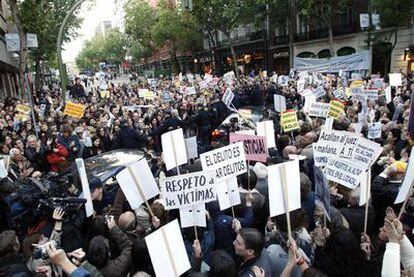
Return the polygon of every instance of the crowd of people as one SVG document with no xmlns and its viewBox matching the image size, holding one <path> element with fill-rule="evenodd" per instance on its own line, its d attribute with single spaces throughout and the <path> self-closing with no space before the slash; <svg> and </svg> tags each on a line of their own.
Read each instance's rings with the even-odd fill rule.
<svg viewBox="0 0 414 277">
<path fill-rule="evenodd" d="M 181 229 L 191 267 L 186 276 L 414 276 L 414 249 L 412 245 L 414 225 L 414 201 L 409 200 L 401 219 L 396 216 L 402 207 L 394 203 L 406 171 L 412 144 L 409 131 L 410 99 L 414 90 L 414 75 L 403 75 L 403 86 L 391 88 L 392 102 L 386 101 L 385 92 L 388 80 L 384 79 L 378 100 L 366 102 L 369 117 L 360 130 L 362 136 L 367 137 L 367 123 L 379 121 L 382 125 L 382 135 L 374 140 L 383 146 L 383 152 L 371 168 L 372 179 L 367 232 L 364 233 L 365 206 L 358 206 L 360 192 L 330 182 L 330 220 L 324 220 L 323 209 L 315 200 L 314 165 L 312 144 L 317 141 L 324 124 L 324 118 L 308 116 L 303 107 L 305 100 L 298 87 L 299 75 L 293 71 L 287 82 L 279 83 L 276 78 L 244 76 L 228 78 L 189 75 L 172 78 L 143 79 L 134 83 L 109 85 L 108 92 L 102 93 L 99 87 L 91 87 L 86 91 L 78 78 L 68 94 L 62 93 L 58 87 L 44 87 L 34 92 L 34 106 L 35 126 L 30 116 L 22 119 L 15 107 L 28 104 L 18 99 L 6 99 L 0 103 L 1 152 L 6 175 L 0 181 L 1 228 L 0 239 L 0 276 L 156 276 L 144 237 L 180 216 L 176 210 L 166 210 L 161 199 L 149 199 L 153 217 L 145 205 L 133 211 L 117 182 L 104 183 L 94 179 L 89 180 L 94 209 L 94 216 L 86 217 L 84 206 L 76 204 L 49 205 L 44 197 L 57 191 L 66 197 L 78 197 L 83 192 L 79 180 L 68 173 L 77 158 L 86 159 L 118 149 L 137 149 L 144 153 L 156 180 L 176 174 L 175 170 L 167 171 L 162 157 L 161 134 L 181 127 L 186 137 L 197 136 L 198 152 L 202 153 L 229 144 L 228 133 L 246 128 L 242 121 L 247 119 L 241 116 L 224 127 L 225 133 L 216 131 L 231 113 L 243 107 L 257 107 L 263 120 L 273 120 L 277 147 L 270 149 L 267 163 L 251 162 L 247 173 L 237 177 L 242 203 L 234 208 L 234 218 L 231 209 L 220 211 L 217 201 L 207 203 L 207 228 L 197 228 L 197 237 L 192 227 Z M 290 213 L 292 236 L 288 235 L 286 216 L 269 217 L 269 198 L 266 166 L 288 161 L 291 154 L 301 155 L 307 158 L 300 161 L 301 208 Z M 329 74 L 313 74 L 314 78 L 306 78 L 305 89 L 322 85 L 326 93 L 319 101 L 329 103 L 336 89 L 351 85 L 347 78 Z M 355 132 L 362 106 L 359 100 L 347 95 L 342 99 L 346 105 L 344 113 L 333 123 L 333 130 Z M 280 123 L 280 113 L 274 110 L 274 95 L 285 95 L 287 109 L 296 110 L 301 129 L 285 134 Z M 85 108 L 82 118 L 70 117 L 63 112 L 67 102 L 83 104 Z M 181 166 L 182 173 L 202 170 L 199 160 L 195 159 L 189 164 Z M 229 87 L 234 94 L 231 110 L 220 100 Z M 373 81 L 370 76 L 362 79 L 365 88 L 371 87 Z M 139 95 L 141 89 L 155 92 L 150 96 Z"/>
</svg>

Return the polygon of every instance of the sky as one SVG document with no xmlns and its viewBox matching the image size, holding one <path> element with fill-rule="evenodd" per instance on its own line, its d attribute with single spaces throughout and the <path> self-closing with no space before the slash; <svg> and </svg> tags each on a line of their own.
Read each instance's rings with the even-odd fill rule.
<svg viewBox="0 0 414 277">
<path fill-rule="evenodd" d="M 101 21 L 113 19 L 114 5 L 113 0 L 95 0 L 97 5 L 91 8 L 93 9 L 88 9 L 91 1 L 87 1 L 79 8 L 80 16 L 83 20 L 82 26 L 77 30 L 78 36 L 73 38 L 71 42 L 63 45 L 62 59 L 66 63 L 70 63 L 74 62 L 77 55 L 82 49 L 83 45 L 85 41 L 90 39 L 94 36 L 95 30 L 98 25 Z"/>
</svg>

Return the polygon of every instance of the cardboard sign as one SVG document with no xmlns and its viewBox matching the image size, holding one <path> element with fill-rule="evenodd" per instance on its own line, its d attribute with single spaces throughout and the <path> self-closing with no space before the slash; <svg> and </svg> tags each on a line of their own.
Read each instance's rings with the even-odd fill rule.
<svg viewBox="0 0 414 277">
<path fill-rule="evenodd" d="M 376 161 L 382 152 L 383 149 L 380 144 L 364 138 L 359 136 L 357 134 L 353 134 L 357 136 L 358 138 L 353 145 L 348 148 L 348 155 L 352 161 L 354 163 L 364 170 L 366 170 L 370 168 L 372 164 Z M 344 132 L 347 133 L 349 132 Z M 351 134 L 353 133 L 348 133 Z"/>
<path fill-rule="evenodd" d="M 289 81 L 290 77 L 286 75 L 282 75 L 278 76 L 278 84 L 281 86 L 287 86 Z"/>
<path fill-rule="evenodd" d="M 392 99 L 391 86 L 387 86 L 385 90 L 386 102 L 388 104 L 392 102 Z"/>
<path fill-rule="evenodd" d="M 141 98 L 145 98 L 145 97 L 147 94 L 149 90 L 147 89 L 139 89 L 138 92 L 138 96 Z"/>
<path fill-rule="evenodd" d="M 163 153 L 163 157 L 167 170 L 171 170 L 171 169 L 187 163 L 187 154 L 186 147 L 184 139 L 183 131 L 181 128 L 162 134 L 161 137 L 161 141 Z"/>
<path fill-rule="evenodd" d="M 342 88 L 340 88 L 334 91 L 333 92 L 334 97 L 338 99 L 345 99 L 345 90 Z"/>
<path fill-rule="evenodd" d="M 345 104 L 338 100 L 331 100 L 329 104 L 329 109 L 328 116 L 333 118 L 338 119 L 343 112 L 344 112 Z"/>
<path fill-rule="evenodd" d="M 330 192 L 329 188 L 328 181 L 325 176 L 321 169 L 320 169 L 316 166 L 314 166 L 314 171 L 315 193 L 315 201 L 319 203 L 323 208 L 328 220 L 330 220 Z"/>
<path fill-rule="evenodd" d="M 250 161 L 255 161 L 266 162 L 268 155 L 268 149 L 266 143 L 266 138 L 261 136 L 253 136 L 241 134 L 230 133 L 230 137 L 229 139 L 230 143 L 243 142 L 246 159 Z"/>
<path fill-rule="evenodd" d="M 365 94 L 367 95 L 367 99 L 370 100 L 374 101 L 378 100 L 379 96 L 378 95 L 378 90 L 365 90 Z"/>
<path fill-rule="evenodd" d="M 364 88 L 362 87 L 354 87 L 353 89 L 352 87 L 351 93 L 352 97 L 357 100 L 363 103 L 365 103 L 367 100 L 367 96 L 364 92 Z"/>
<path fill-rule="evenodd" d="M 326 92 L 323 86 L 318 86 L 314 91 L 313 89 L 313 94 L 314 94 L 316 98 L 318 98 L 322 97 L 326 95 Z"/>
<path fill-rule="evenodd" d="M 201 172 L 174 176 L 163 179 L 160 179 L 161 195 L 165 202 L 165 209 L 168 210 L 192 206 L 197 203 L 205 203 L 210 202 L 216 199 L 215 185 L 214 172 Z"/>
<path fill-rule="evenodd" d="M 143 202 L 158 195 L 159 193 L 158 187 L 156 183 L 152 173 L 145 158 L 144 158 L 129 165 L 115 176 L 122 190 L 132 209 L 136 209 L 140 207 Z"/>
<path fill-rule="evenodd" d="M 381 137 L 382 129 L 382 124 L 381 122 L 377 122 L 375 123 L 370 123 L 368 126 L 368 137 L 369 139 L 373 139 L 380 138 Z"/>
<path fill-rule="evenodd" d="M 156 276 L 179 276 L 189 270 L 191 267 L 186 250 L 178 222 L 178 219 L 171 222 L 159 228 L 159 229 L 145 237 L 145 240 L 151 260 Z"/>
<path fill-rule="evenodd" d="M 371 176 L 371 170 L 365 171 L 362 175 L 360 183 L 360 187 L 359 206 L 362 206 L 366 204 L 370 197 L 370 191 L 368 191 L 368 196 L 367 193 L 367 186 L 371 185 L 367 183 L 371 182 L 370 174 Z"/>
<path fill-rule="evenodd" d="M 219 204 L 220 210 L 222 211 L 234 206 L 241 204 L 240 194 L 236 177 L 234 177 L 217 184 L 216 186 L 217 196 Z"/>
<path fill-rule="evenodd" d="M 327 130 L 328 131 L 333 129 L 334 118 L 330 117 L 329 117 L 327 118 L 326 118 L 324 126 L 324 130 Z"/>
<path fill-rule="evenodd" d="M 8 170 L 6 168 L 5 164 L 4 159 L 0 159 L 0 178 L 4 178 L 8 176 Z"/>
<path fill-rule="evenodd" d="M 356 80 L 352 82 L 350 86 L 351 90 L 353 88 L 360 87 L 364 87 L 364 81 L 362 80 Z"/>
<path fill-rule="evenodd" d="M 163 100 L 167 102 L 171 101 L 171 96 L 169 92 L 170 91 L 164 91 L 163 94 Z"/>
<path fill-rule="evenodd" d="M 274 103 L 275 111 L 276 111 L 280 113 L 285 111 L 286 109 L 286 101 L 285 96 L 281 95 L 276 95 L 275 93 L 274 98 Z"/>
<path fill-rule="evenodd" d="M 256 128 L 257 134 L 258 136 L 262 136 L 266 137 L 266 144 L 268 148 L 274 148 L 276 147 L 275 140 L 275 136 L 274 125 L 273 121 L 269 120 L 268 121 L 264 121 L 260 122 L 257 123 L 257 130 Z"/>
<path fill-rule="evenodd" d="M 389 82 L 390 86 L 396 87 L 401 86 L 402 86 L 402 77 L 401 73 L 390 73 L 388 74 L 389 76 Z"/>
<path fill-rule="evenodd" d="M 186 138 L 185 140 L 185 144 L 188 157 L 186 158 L 190 159 L 193 159 L 198 157 L 198 151 L 197 138 L 195 135 L 194 137 Z"/>
<path fill-rule="evenodd" d="M 92 216 L 94 211 L 89 184 L 85 168 L 84 161 L 82 158 L 78 158 L 74 161 L 76 162 L 77 170 L 78 170 L 82 186 L 82 189 L 83 197 L 87 199 L 87 201 L 85 204 L 86 215 L 87 217 Z"/>
<path fill-rule="evenodd" d="M 268 177 L 269 203 L 270 217 L 277 216 L 277 215 L 284 214 L 286 211 L 284 204 L 284 191 L 285 187 L 288 191 L 289 212 L 301 208 L 300 193 L 300 181 L 299 160 L 294 160 L 280 164 L 272 165 L 267 167 Z M 282 174 L 281 169 L 283 165 L 285 169 L 285 179 L 287 183 L 284 188 Z"/>
<path fill-rule="evenodd" d="M 250 109 L 239 109 L 238 111 L 240 115 L 241 116 L 248 119 L 251 119 L 252 115 L 252 110 Z"/>
<path fill-rule="evenodd" d="M 314 160 L 316 166 L 323 166 L 327 164 L 329 159 L 336 158 L 339 154 L 339 152 L 342 148 L 342 144 L 344 141 L 344 136 L 342 132 L 333 130 L 330 131 L 322 129 L 318 142 L 313 144 Z"/>
<path fill-rule="evenodd" d="M 296 130 L 300 128 L 297 116 L 296 111 L 292 110 L 290 110 L 283 112 L 281 115 L 281 124 L 284 131 L 284 132 L 288 132 Z"/>
<path fill-rule="evenodd" d="M 383 87 L 384 83 L 384 79 L 382 78 L 375 78 L 377 79 L 372 79 L 371 87 L 375 89 L 381 89 Z"/>
<path fill-rule="evenodd" d="M 308 114 L 309 116 L 326 118 L 328 114 L 330 108 L 330 104 L 329 103 L 319 102 L 313 102 L 310 106 L 310 108 Z"/>
<path fill-rule="evenodd" d="M 155 95 L 153 91 L 147 90 L 146 91 L 144 97 L 145 100 L 151 100 L 155 99 Z"/>
<path fill-rule="evenodd" d="M 394 204 L 398 204 L 404 202 L 407 197 L 409 196 L 414 180 L 414 146 L 411 150 L 410 156 L 403 182 L 400 188 Z"/>
<path fill-rule="evenodd" d="M 244 150 L 244 146 L 242 142 L 237 143 L 233 144 L 210 151 L 206 153 L 201 154 L 200 158 L 203 170 L 206 171 L 214 170 L 216 175 L 216 182 L 218 183 L 223 181 L 232 177 L 236 177 L 241 174 L 247 172 L 247 167 L 245 154 Z"/>
<path fill-rule="evenodd" d="M 222 102 L 225 103 L 226 106 L 229 107 L 231 106 L 232 101 L 234 97 L 234 93 L 228 88 L 227 88 L 225 93 L 222 98 Z"/>
<path fill-rule="evenodd" d="M 360 183 L 361 177 L 364 170 L 358 166 L 347 160 L 339 159 L 331 159 L 325 167 L 324 173 L 327 179 L 340 184 L 351 189 L 356 188 Z"/>
<path fill-rule="evenodd" d="M 100 97 L 103 98 L 109 98 L 110 96 L 110 92 L 106 90 L 102 90 L 101 92 L 100 90 Z"/>
<path fill-rule="evenodd" d="M 22 114 L 28 115 L 30 112 L 30 107 L 28 106 L 23 105 L 19 104 L 17 105 L 16 106 L 15 110 Z"/>
<path fill-rule="evenodd" d="M 84 114 L 85 105 L 72 103 L 73 102 L 67 102 L 64 110 L 64 114 L 75 118 L 82 118 Z"/>
<path fill-rule="evenodd" d="M 189 207 L 180 208 L 179 210 L 181 227 L 182 228 L 192 227 L 193 226 L 206 227 L 206 210 L 205 205 L 204 203 L 200 203 Z"/>
</svg>

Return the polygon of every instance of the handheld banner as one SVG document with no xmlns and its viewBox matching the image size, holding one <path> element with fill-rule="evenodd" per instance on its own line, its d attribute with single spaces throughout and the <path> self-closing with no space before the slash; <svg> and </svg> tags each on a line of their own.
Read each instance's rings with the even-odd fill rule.
<svg viewBox="0 0 414 277">
<path fill-rule="evenodd" d="M 216 185 L 217 195 L 218 200 L 220 209 L 222 211 L 234 206 L 241 204 L 240 194 L 236 177 L 235 177 L 228 179 Z"/>
<path fill-rule="evenodd" d="M 330 104 L 329 103 L 319 102 L 313 102 L 312 104 L 311 102 L 310 108 L 308 114 L 309 116 L 326 118 L 328 114 L 330 108 Z"/>
<path fill-rule="evenodd" d="M 276 147 L 275 140 L 275 136 L 274 125 L 273 121 L 269 120 L 268 121 L 264 121 L 260 122 L 257 123 L 257 135 L 266 137 L 266 144 L 268 148 L 274 148 Z"/>
<path fill-rule="evenodd" d="M 200 204 L 195 204 L 189 207 L 180 208 L 179 210 L 181 227 L 182 228 L 192 227 L 193 226 L 206 227 L 206 211 L 205 204 L 203 203 L 198 203 Z"/>
<path fill-rule="evenodd" d="M 72 103 L 73 102 L 69 102 L 65 104 L 64 114 L 75 118 L 82 118 L 84 114 L 85 105 Z"/>
<path fill-rule="evenodd" d="M 163 153 L 163 157 L 167 170 L 170 170 L 183 164 L 187 164 L 187 154 L 186 147 L 184 139 L 183 131 L 181 128 L 162 134 L 161 137 L 161 141 Z"/>
<path fill-rule="evenodd" d="M 160 179 L 161 195 L 165 202 L 165 209 L 168 210 L 191 206 L 200 203 L 207 203 L 215 200 L 216 198 L 214 172 L 199 172 L 168 177 L 164 179 Z"/>
<path fill-rule="evenodd" d="M 292 110 L 290 110 L 283 112 L 281 115 L 281 122 L 284 132 L 288 132 L 296 130 L 300 128 L 297 116 L 296 111 Z"/>
<path fill-rule="evenodd" d="M 230 133 L 230 138 L 229 140 L 231 144 L 237 142 L 243 142 L 246 158 L 247 160 L 254 161 L 267 162 L 268 152 L 266 144 L 266 139 L 265 137 L 240 134 Z"/>
<path fill-rule="evenodd" d="M 279 112 L 280 113 L 285 111 L 286 109 L 286 101 L 285 96 L 281 95 L 276 95 L 275 93 L 274 98 L 274 105 L 275 111 Z"/>
<path fill-rule="evenodd" d="M 340 116 L 344 111 L 345 105 L 341 101 L 335 100 L 331 100 L 329 105 L 329 109 L 328 116 L 332 117 L 336 119 L 338 119 Z"/>
</svg>

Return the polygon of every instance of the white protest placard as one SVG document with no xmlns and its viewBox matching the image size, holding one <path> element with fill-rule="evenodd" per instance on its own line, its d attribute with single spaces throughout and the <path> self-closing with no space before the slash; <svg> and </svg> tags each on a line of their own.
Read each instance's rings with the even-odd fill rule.
<svg viewBox="0 0 414 277">
<path fill-rule="evenodd" d="M 146 160 L 144 158 L 140 160 L 126 166 L 127 167 L 115 176 L 122 190 L 132 209 L 136 209 L 140 207 L 142 203 L 158 195 L 159 193 L 158 187 Z"/>
<path fill-rule="evenodd" d="M 363 123 L 357 123 L 355 127 L 355 133 L 361 133 L 363 125 Z"/>
<path fill-rule="evenodd" d="M 301 95 L 301 96 L 306 98 L 307 96 L 312 95 L 313 97 L 313 93 L 312 89 L 308 88 L 298 93 Z"/>
<path fill-rule="evenodd" d="M 375 89 L 381 89 L 383 87 L 384 83 L 384 79 L 382 78 L 375 78 L 377 79 L 372 79 L 371 87 Z"/>
<path fill-rule="evenodd" d="M 308 114 L 309 116 L 326 118 L 330 108 L 330 104 L 329 103 L 319 102 L 313 102 L 310 106 L 310 108 Z"/>
<path fill-rule="evenodd" d="M 274 98 L 274 103 L 275 111 L 280 112 L 282 112 L 286 110 L 286 100 L 284 96 L 282 95 L 276 95 L 275 93 Z"/>
<path fill-rule="evenodd" d="M 262 136 L 266 137 L 266 144 L 268 148 L 274 148 L 276 147 L 275 140 L 275 136 L 274 125 L 273 121 L 269 120 L 265 121 L 259 122 L 258 121 L 256 130 L 258 136 Z"/>
<path fill-rule="evenodd" d="M 351 93 L 353 98 L 363 103 L 365 103 L 367 100 L 367 96 L 364 92 L 364 87 L 355 87 L 351 89 Z"/>
<path fill-rule="evenodd" d="M 361 175 L 365 171 L 358 166 L 352 163 L 351 161 L 342 159 L 330 159 L 324 170 L 324 173 L 327 179 L 331 181 L 336 182 L 348 188 L 353 189 L 357 187 L 360 183 Z"/>
<path fill-rule="evenodd" d="M 330 117 L 329 117 L 327 118 L 326 118 L 324 126 L 324 130 L 327 130 L 328 131 L 333 129 L 334 118 Z"/>
<path fill-rule="evenodd" d="M 365 124 L 367 121 L 368 117 L 368 113 L 366 112 L 361 112 L 359 113 L 358 114 L 358 123 L 361 124 Z"/>
<path fill-rule="evenodd" d="M 87 201 L 85 204 L 86 216 L 88 217 L 93 215 L 94 210 L 92 201 L 91 196 L 90 188 L 89 187 L 89 183 L 86 172 L 84 161 L 82 158 L 77 158 L 75 161 L 78 171 L 82 186 L 82 189 L 83 197 L 85 197 Z M 1 163 L 3 168 L 4 168 L 4 164 L 2 160 Z"/>
<path fill-rule="evenodd" d="M 263 136 L 253 136 L 241 134 L 230 133 L 229 139 L 230 143 L 243 142 L 246 158 L 247 160 L 252 161 L 266 162 L 268 155 L 268 148 L 266 145 L 266 138 Z"/>
<path fill-rule="evenodd" d="M 367 191 L 367 187 L 371 185 L 367 183 L 371 181 L 370 174 L 371 176 L 371 170 L 365 171 L 362 175 L 360 183 L 360 187 L 359 206 L 362 206 L 366 204 L 370 197 L 370 192 L 369 190 Z M 368 196 L 367 198 L 367 193 L 368 191 Z"/>
<path fill-rule="evenodd" d="M 360 135 L 359 135 L 355 133 L 343 131 L 342 133 L 343 137 L 341 139 L 341 147 L 339 152 L 338 155 L 339 158 L 348 159 L 352 159 L 357 144 L 359 139 L 360 139 Z"/>
<path fill-rule="evenodd" d="M 163 153 L 163 157 L 167 170 L 171 170 L 171 169 L 187 163 L 187 156 L 186 147 L 184 139 L 183 131 L 181 128 L 162 134 L 161 137 L 161 141 Z"/>
<path fill-rule="evenodd" d="M 277 215 L 284 214 L 286 211 L 284 204 L 284 190 L 286 187 L 287 189 L 288 200 L 289 206 L 289 211 L 292 211 L 301 208 L 300 193 L 300 183 L 299 160 L 293 160 L 280 164 L 272 165 L 267 167 L 268 177 L 269 203 L 270 217 L 277 216 Z M 281 171 L 282 165 L 285 169 L 285 178 L 283 178 Z M 287 181 L 284 188 L 283 179 Z"/>
<path fill-rule="evenodd" d="M 315 89 L 313 90 L 313 94 L 314 94 L 316 98 L 318 98 L 322 97 L 326 95 L 326 92 L 323 86 L 319 85 L 321 86 L 319 86 Z"/>
<path fill-rule="evenodd" d="M 379 138 L 381 137 L 382 129 L 382 123 L 380 122 L 376 122 L 374 123 L 370 123 L 368 126 L 368 139 L 374 139 Z"/>
<path fill-rule="evenodd" d="M 30 48 L 38 48 L 38 39 L 36 34 L 28 33 L 26 35 L 27 42 L 25 43 L 27 43 L 27 47 Z"/>
<path fill-rule="evenodd" d="M 138 95 L 140 98 L 144 98 L 149 92 L 149 90 L 147 89 L 138 89 Z"/>
<path fill-rule="evenodd" d="M 355 144 L 355 145 L 352 151 L 351 159 L 354 163 L 358 165 L 364 170 L 369 169 L 373 163 L 377 160 L 381 153 L 382 153 L 383 149 L 380 144 L 362 137 L 359 137 Z"/>
<path fill-rule="evenodd" d="M 395 200 L 394 204 L 398 204 L 404 202 L 405 200 L 409 195 L 414 182 L 414 146 L 411 150 L 410 156 L 405 174 L 403 181 L 403 182 L 400 188 L 397 196 Z"/>
<path fill-rule="evenodd" d="M 334 91 L 333 92 L 334 97 L 338 99 L 345 99 L 345 92 L 344 88 L 340 88 Z"/>
<path fill-rule="evenodd" d="M 245 154 L 244 150 L 244 146 L 242 142 L 237 143 L 233 144 L 223 147 L 201 154 L 200 158 L 203 170 L 206 171 L 214 170 L 216 175 L 216 182 L 218 183 L 223 181 L 232 177 L 236 177 L 241 174 L 247 172 L 247 167 Z"/>
<path fill-rule="evenodd" d="M 312 104 L 316 102 L 316 97 L 312 94 L 305 96 L 305 101 L 304 103 L 303 110 L 305 113 L 309 113 L 310 109 Z"/>
<path fill-rule="evenodd" d="M 196 91 L 194 87 L 187 87 L 185 91 L 185 94 L 189 95 L 193 95 L 196 94 Z"/>
<path fill-rule="evenodd" d="M 392 102 L 392 99 L 391 86 L 387 86 L 385 90 L 386 102 L 387 104 Z"/>
<path fill-rule="evenodd" d="M 365 94 L 367 95 L 367 99 L 370 100 L 374 101 L 378 100 L 379 96 L 378 95 L 378 90 L 365 90 Z"/>
<path fill-rule="evenodd" d="M 402 86 L 402 77 L 401 73 L 390 73 L 388 74 L 389 76 L 389 82 L 390 86 L 396 87 L 401 86 Z"/>
<path fill-rule="evenodd" d="M 319 139 L 317 143 L 313 143 L 314 161 L 316 166 L 323 166 L 328 163 L 328 159 L 335 158 L 339 153 L 342 147 L 342 141 L 344 136 L 342 132 L 333 130 L 328 131 L 323 129 L 321 132 Z"/>
<path fill-rule="evenodd" d="M 278 76 L 278 84 L 282 86 L 287 86 L 289 81 L 290 77 L 286 75 L 282 75 Z"/>
<path fill-rule="evenodd" d="M 235 131 L 236 134 L 241 134 L 254 136 L 255 134 L 255 130 L 238 130 L 240 131 Z"/>
<path fill-rule="evenodd" d="M 200 204 L 195 204 L 189 207 L 180 208 L 179 210 L 181 227 L 182 228 L 192 227 L 193 226 L 206 227 L 206 211 L 205 204 L 203 203 L 198 203 Z"/>
<path fill-rule="evenodd" d="M 213 201 L 216 199 L 215 184 L 214 172 L 208 172 L 202 171 L 193 173 L 174 176 L 165 178 L 160 180 L 161 195 L 165 202 L 165 209 L 168 210 L 191 206 L 197 203 L 205 203 Z"/>
<path fill-rule="evenodd" d="M 0 178 L 3 178 L 7 177 L 8 173 L 6 169 L 5 164 L 3 159 L 0 159 Z"/>
<path fill-rule="evenodd" d="M 234 206 L 241 204 L 240 193 L 238 187 L 237 179 L 238 178 L 234 177 L 217 184 L 216 186 L 217 196 L 219 204 L 220 210 L 222 211 Z"/>
<path fill-rule="evenodd" d="M 299 79 L 297 82 L 297 91 L 298 93 L 302 92 L 305 88 L 305 81 L 306 83 L 305 79 Z"/>
<path fill-rule="evenodd" d="M 188 257 L 178 221 L 177 219 L 171 222 L 159 228 L 159 229 L 145 237 L 145 241 L 148 249 L 153 267 L 157 276 L 172 276 L 177 277 L 189 270 L 191 267 Z"/>
<path fill-rule="evenodd" d="M 231 103 L 234 97 L 234 93 L 232 92 L 230 88 L 227 88 L 225 93 L 224 94 L 222 98 L 222 102 L 228 107 L 232 106 L 231 105 Z"/>
<path fill-rule="evenodd" d="M 194 137 L 186 138 L 185 140 L 185 144 L 188 157 L 186 158 L 190 159 L 193 159 L 198 157 L 198 151 L 197 138 L 195 135 Z"/>
</svg>

